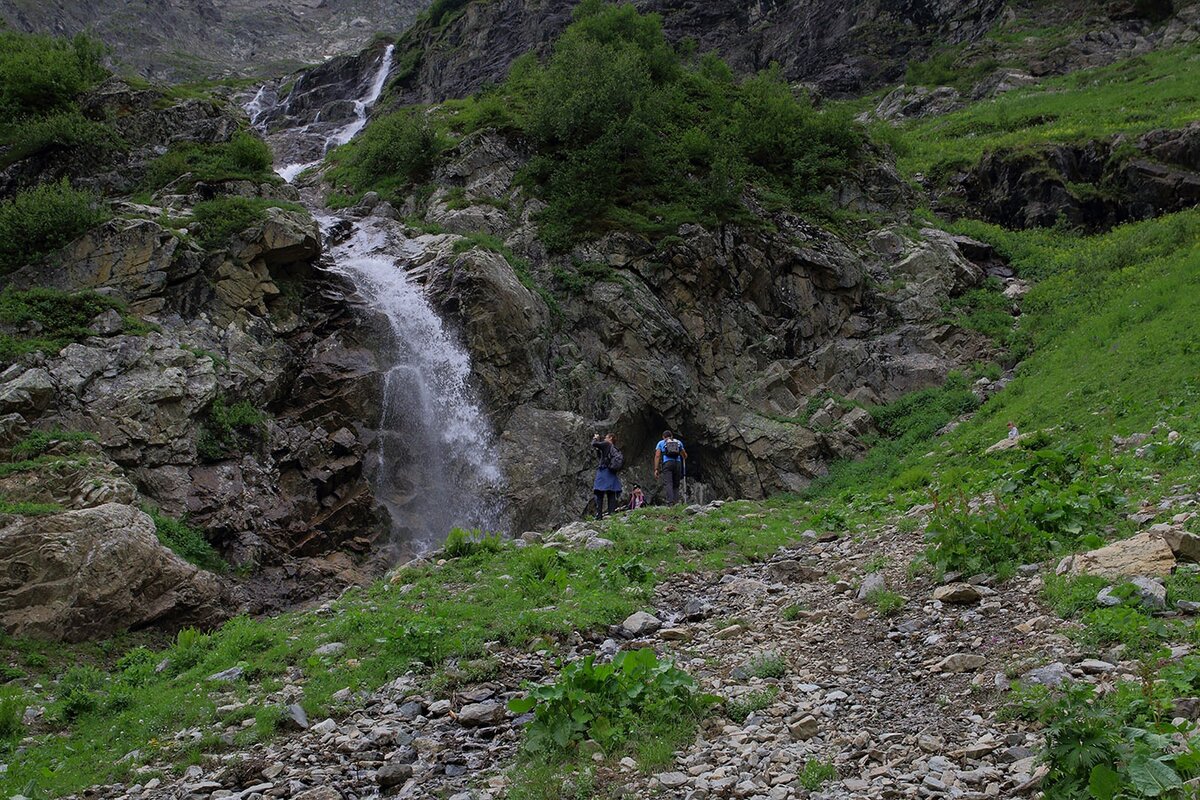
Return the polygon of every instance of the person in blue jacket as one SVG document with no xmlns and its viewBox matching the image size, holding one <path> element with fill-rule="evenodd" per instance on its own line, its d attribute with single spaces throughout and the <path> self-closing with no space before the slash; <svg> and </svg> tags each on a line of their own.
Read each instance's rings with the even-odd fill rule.
<svg viewBox="0 0 1200 800">
<path fill-rule="evenodd" d="M 594 483 L 594 493 L 597 519 L 603 518 L 605 498 L 607 498 L 609 515 L 617 510 L 618 501 L 622 491 L 622 485 L 616 471 L 619 466 L 614 463 L 619 457 L 614 434 L 608 433 L 602 439 L 599 434 L 594 434 L 591 445 L 597 451 L 598 461 Z"/>
<path fill-rule="evenodd" d="M 682 477 L 686 475 L 686 466 L 687 452 L 682 441 L 674 437 L 670 430 L 664 430 L 662 439 L 655 446 L 654 463 L 654 474 L 656 479 L 662 479 L 668 505 L 673 505 L 681 500 L 679 490 Z"/>
</svg>

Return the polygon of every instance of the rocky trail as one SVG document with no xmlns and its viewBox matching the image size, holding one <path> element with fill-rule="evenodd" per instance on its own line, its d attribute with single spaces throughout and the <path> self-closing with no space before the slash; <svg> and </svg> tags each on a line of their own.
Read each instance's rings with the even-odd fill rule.
<svg viewBox="0 0 1200 800">
<path fill-rule="evenodd" d="M 721 798 L 980 798 L 1034 796 L 1044 770 L 1035 758 L 1042 740 L 1026 723 L 996 718 L 1012 679 L 1057 686 L 1067 679 L 1106 683 L 1136 673 L 1137 661 L 1087 659 L 1063 632 L 1071 625 L 1051 616 L 1038 597 L 1042 579 L 1034 565 L 995 587 L 984 577 L 940 583 L 908 564 L 923 550 L 921 527 L 929 508 L 915 507 L 905 523 L 840 536 L 810 531 L 766 560 L 714 573 L 680 574 L 661 583 L 652 606 L 605 632 L 576 632 L 564 660 L 592 654 L 610 658 L 620 648 L 652 647 L 691 673 L 703 689 L 727 701 L 705 721 L 695 740 L 659 772 L 644 772 L 632 758 L 609 759 L 597 754 L 597 782 L 626 797 Z M 408 673 L 374 693 L 339 692 L 343 713 L 327 720 L 307 720 L 298 704 L 305 679 L 301 668 L 291 668 L 280 691 L 247 702 L 287 707 L 283 724 L 294 731 L 268 744 L 222 754 L 219 765 L 190 766 L 181 778 L 90 789 L 83 797 L 134 798 L 353 800 L 382 797 L 475 800 L 506 797 L 509 766 L 530 715 L 517 717 L 505 708 L 525 681 L 544 682 L 556 676 L 558 655 L 517 652 L 496 645 L 489 654 L 499 669 L 480 682 L 473 663 L 457 664 L 437 686 Z M 603 526 L 575 522 L 546 537 L 527 533 L 518 546 L 604 547 Z M 221 712 L 235 712 L 246 702 L 231 688 L 214 692 Z M 328 663 L 341 656 L 342 644 L 330 641 L 313 654 Z M 837 776 L 811 782 L 809 762 L 833 766 Z M 173 734 L 177 740 L 199 740 L 207 731 L 187 730 Z M 396 591 L 406 591 L 403 567 L 391 579 Z M 214 731 L 231 744 L 239 725 Z M 217 686 L 241 676 L 224 674 L 209 678 Z M 719 502 L 689 510 L 704 515 L 721 506 Z M 1180 506 L 1195 505 L 1196 497 L 1174 497 Z M 150 764 L 141 771 L 157 774 L 164 765 Z M 894 593 L 890 609 L 878 592 Z"/>
</svg>

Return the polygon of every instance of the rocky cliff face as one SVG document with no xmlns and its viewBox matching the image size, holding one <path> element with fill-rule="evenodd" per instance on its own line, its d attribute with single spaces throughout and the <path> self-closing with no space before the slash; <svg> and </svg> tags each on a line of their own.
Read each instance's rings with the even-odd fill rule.
<svg viewBox="0 0 1200 800">
<path fill-rule="evenodd" d="M 364 47 L 376 34 L 402 32 L 428 4 L 428 0 L 299 0 L 295 2 L 261 2 L 250 0 L 151 1 L 100 0 L 91 3 L 72 0 L 0 0 L 0 18 L 15 30 L 68 36 L 85 30 L 111 46 L 115 59 L 149 78 L 176 81 L 232 76 L 273 76 Z"/>
<path fill-rule="evenodd" d="M 676 41 L 692 39 L 701 51 L 717 51 L 739 72 L 753 72 L 777 62 L 789 80 L 810 83 L 831 94 L 855 93 L 899 76 L 909 58 L 923 56 L 935 42 L 941 45 L 972 41 L 990 29 L 1006 6 L 1001 0 L 971 0 L 967 2 L 940 2 L 928 0 L 878 0 L 866 3 L 849 3 L 838 0 L 760 0 L 748 3 L 730 3 L 711 0 L 643 0 L 634 4 L 641 10 L 661 13 L 668 36 Z M 527 52 L 544 53 L 570 21 L 575 0 L 550 0 L 535 4 L 514 0 L 469 3 L 463 14 L 438 27 L 420 23 L 406 34 L 397 98 L 400 103 L 431 102 L 464 95 L 504 78 L 513 59 Z"/>
<path fill-rule="evenodd" d="M 369 320 L 357 316 L 349 287 L 320 267 L 323 245 L 315 222 L 293 202 L 297 191 L 277 182 L 179 180 L 150 196 L 148 204 L 117 201 L 118 216 L 51 255 L 8 276 L 9 288 L 96 292 L 119 300 L 150 329 L 132 327 L 129 318 L 110 310 L 89 323 L 92 335 L 60 350 L 21 356 L 0 371 L 0 459 L 21 461 L 13 446 L 33 432 L 82 431 L 95 437 L 84 449 L 54 450 L 3 479 L 3 496 L 7 502 L 53 504 L 64 513 L 0 520 L 0 543 L 9 565 L 0 583 L 0 610 L 8 630 L 69 638 L 99 635 L 131 625 L 212 623 L 238 610 L 258 611 L 315 597 L 372 573 L 388 561 L 387 519 L 376 507 L 366 470 L 379 412 L 379 378 Z M 111 195 L 130 191 L 166 142 L 220 143 L 237 131 L 240 114 L 213 103 L 171 102 L 154 90 L 139 92 L 112 80 L 88 99 L 88 107 L 105 108 L 130 147 L 121 155 L 95 159 L 60 151 L 12 165 L 0 179 L 9 192 L 39 178 L 61 176 Z M 181 561 L 158 543 L 142 507 L 152 506 L 197 528 L 247 580 L 220 579 Z M 260 219 L 218 246 L 202 248 L 188 232 L 192 211 L 201 200 L 244 197 L 270 206 Z M 204 439 L 222 431 L 216 408 L 236 403 L 255 409 L 261 421 L 238 447 L 206 447 Z M 55 576 L 89 565 L 69 597 Z M 36 328 L 6 326 L 9 336 L 35 336 Z M 128 587 L 106 595 L 105 585 Z"/>
<path fill-rule="evenodd" d="M 988 356 L 986 339 L 939 323 L 945 300 L 983 282 L 987 249 L 933 230 L 913 231 L 887 224 L 861 239 L 844 239 L 789 213 L 770 213 L 746 199 L 769 225 L 761 229 L 681 227 L 677 236 L 656 244 L 633 235 L 613 233 L 566 256 L 551 256 L 542 249 L 531 218 L 541 206 L 512 182 L 525 156 L 498 135 L 476 135 L 466 139 L 434 181 L 439 187 L 426 202 L 414 196 L 398 216 L 416 215 L 448 232 L 416 238 L 422 253 L 407 266 L 462 335 L 501 439 L 513 524 L 517 530 L 571 518 L 587 498 L 594 460 L 586 443 L 595 429 L 616 432 L 627 457 L 626 482 L 639 482 L 655 495 L 650 469 L 652 448 L 664 427 L 680 431 L 689 448 L 693 496 L 758 496 L 803 488 L 835 459 L 854 456 L 872 425 L 869 413 L 827 398 L 877 403 L 941 381 L 950 369 Z M 844 205 L 899 220 L 908 191 L 886 167 L 876 167 L 840 188 Z M 461 235 L 479 232 L 498 237 L 530 266 L 524 280 L 505 256 L 482 247 L 462 251 Z M 367 203 L 357 214 L 398 217 L 387 203 Z M 582 264 L 590 265 L 589 277 L 566 281 Z"/>
</svg>

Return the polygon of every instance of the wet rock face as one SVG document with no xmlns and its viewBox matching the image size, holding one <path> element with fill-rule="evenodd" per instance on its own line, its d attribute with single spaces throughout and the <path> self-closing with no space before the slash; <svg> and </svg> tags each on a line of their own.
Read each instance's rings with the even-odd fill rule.
<svg viewBox="0 0 1200 800">
<path fill-rule="evenodd" d="M 644 0 L 636 4 L 640 10 L 662 14 L 667 35 L 673 40 L 695 39 L 700 51 L 718 51 L 738 72 L 754 72 L 778 62 L 788 80 L 811 82 L 830 94 L 857 92 L 899 75 L 909 55 L 923 54 L 932 43 L 957 43 L 973 39 L 989 29 L 1005 5 L 998 0 L 971 0 L 967 2 L 942 2 L 938 0 L 889 0 L 865 5 L 834 0 L 762 0 L 750 3 L 726 3 L 709 0 Z M 530 50 L 541 53 L 570 22 L 575 0 L 552 0 L 534 5 L 515 0 L 486 3 L 472 3 L 461 17 L 434 31 L 418 28 L 415 35 L 425 53 L 418 67 L 404 78 L 401 103 L 430 102 L 469 94 L 485 85 L 503 80 L 513 59 Z"/>
<path fill-rule="evenodd" d="M 512 526 L 518 531 L 564 520 L 577 514 L 588 496 L 595 464 L 587 444 L 594 430 L 614 431 L 625 456 L 624 484 L 639 483 L 653 499 L 659 493 L 651 472 L 653 447 L 665 427 L 680 431 L 690 453 L 688 482 L 694 495 L 755 497 L 803 488 L 836 458 L 857 455 L 873 425 L 868 412 L 830 400 L 813 413 L 812 399 L 834 394 L 871 404 L 940 382 L 950 368 L 986 356 L 979 336 L 938 325 L 946 299 L 981 284 L 992 253 L 982 244 L 931 230 L 881 229 L 863 245 L 841 239 L 791 214 L 769 214 L 773 231 L 681 225 L 677 236 L 657 246 L 639 237 L 615 232 L 563 256 L 547 256 L 537 239 L 530 202 L 511 182 L 524 157 L 497 135 L 477 135 L 464 140 L 435 180 L 441 187 L 424 206 L 412 199 L 403 214 L 418 214 L 450 231 L 477 231 L 480 220 L 525 262 L 538 292 L 526 288 L 504 256 L 478 247 L 455 253 L 456 234 L 421 237 L 422 253 L 408 267 L 469 349 L 479 387 L 500 438 Z M 858 196 L 877 198 L 892 197 L 887 170 L 863 169 Z M 582 263 L 601 265 L 590 278 L 568 288 L 561 281 Z M 904 189 L 893 193 L 902 206 Z"/>
</svg>

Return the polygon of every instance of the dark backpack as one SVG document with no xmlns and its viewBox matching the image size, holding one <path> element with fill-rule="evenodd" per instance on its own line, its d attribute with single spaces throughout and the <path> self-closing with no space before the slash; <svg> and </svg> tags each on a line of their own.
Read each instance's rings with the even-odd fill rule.
<svg viewBox="0 0 1200 800">
<path fill-rule="evenodd" d="M 611 449 L 607 465 L 610 470 L 614 472 L 617 472 L 623 469 L 625 463 L 623 453 L 614 446 Z"/>
<path fill-rule="evenodd" d="M 663 450 L 663 454 L 664 458 L 680 458 L 682 449 L 682 445 L 680 441 L 676 439 L 669 439 L 664 441 Z"/>
</svg>

